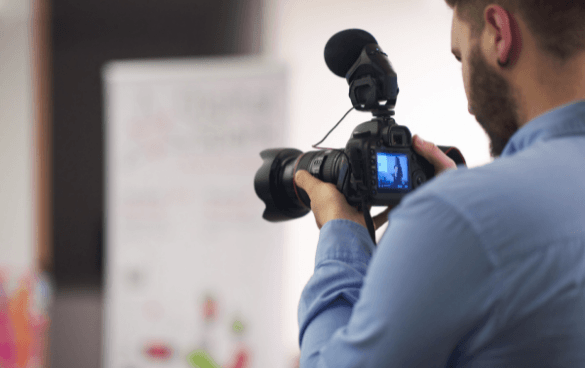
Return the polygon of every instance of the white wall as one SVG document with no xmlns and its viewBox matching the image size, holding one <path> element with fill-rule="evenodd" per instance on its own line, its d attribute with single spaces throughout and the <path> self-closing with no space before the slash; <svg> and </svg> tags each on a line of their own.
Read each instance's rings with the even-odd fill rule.
<svg viewBox="0 0 585 368">
<path fill-rule="evenodd" d="M 31 70 L 28 17 L 30 10 L 28 2 L 24 0 L 0 0 L 0 210 L 0 266 L 21 267 L 29 267 L 33 261 L 33 154 L 33 124 Z"/>
<path fill-rule="evenodd" d="M 371 33 L 388 56 L 397 74 L 400 91 L 396 107 L 396 122 L 405 125 L 415 134 L 441 145 L 453 145 L 458 147 L 466 158 L 469 167 L 490 162 L 487 136 L 468 112 L 460 65 L 451 54 L 450 39 L 452 12 L 443 0 L 321 0 L 302 1 L 266 0 L 263 37 L 263 52 L 266 57 L 286 61 L 290 71 L 289 109 L 290 113 L 289 146 L 307 151 L 327 133 L 351 106 L 346 81 L 330 72 L 325 64 L 323 54 L 325 44 L 333 34 L 348 28 L 361 28 Z M 286 226 L 288 237 L 285 254 L 287 265 L 284 270 L 286 283 L 285 312 L 286 333 L 283 339 L 291 354 L 298 349 L 297 305 L 302 289 L 313 272 L 318 232 L 313 215 L 309 215 L 281 226 Z M 354 126 L 371 118 L 366 113 L 352 112 L 335 132 L 322 145 L 326 147 L 344 148 Z M 372 212 L 380 212 L 380 207 Z"/>
</svg>

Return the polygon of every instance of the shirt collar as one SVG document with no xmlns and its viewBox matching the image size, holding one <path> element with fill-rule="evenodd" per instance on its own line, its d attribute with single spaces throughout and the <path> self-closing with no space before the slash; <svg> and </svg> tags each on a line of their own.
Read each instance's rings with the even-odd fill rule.
<svg viewBox="0 0 585 368">
<path fill-rule="evenodd" d="M 563 105 L 547 112 L 535 118 L 520 128 L 510 139 L 504 149 L 501 156 L 508 156 L 525 149 L 538 142 L 547 140 L 551 138 L 564 136 L 585 134 L 585 100 L 581 100 Z"/>
</svg>

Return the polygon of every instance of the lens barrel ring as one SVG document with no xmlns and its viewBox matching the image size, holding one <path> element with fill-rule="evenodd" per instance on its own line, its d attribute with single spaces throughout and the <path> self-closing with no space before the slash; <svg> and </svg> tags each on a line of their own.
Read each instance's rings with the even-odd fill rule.
<svg viewBox="0 0 585 368">
<path fill-rule="evenodd" d="M 293 186 L 295 194 L 300 203 L 304 208 L 311 209 L 310 206 L 311 205 L 307 206 L 304 201 L 299 194 L 299 190 L 297 189 L 296 180 L 293 180 Z M 295 163 L 295 164 L 293 172 L 293 178 L 294 178 L 297 172 L 298 168 L 298 166 L 301 160 L 308 152 L 307 152 L 300 154 Z"/>
</svg>

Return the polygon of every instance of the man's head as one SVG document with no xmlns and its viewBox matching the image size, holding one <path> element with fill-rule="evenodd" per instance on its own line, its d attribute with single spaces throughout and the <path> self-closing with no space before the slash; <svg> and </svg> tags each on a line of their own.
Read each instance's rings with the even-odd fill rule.
<svg viewBox="0 0 585 368">
<path fill-rule="evenodd" d="M 538 101 L 539 94 L 546 95 L 553 83 L 546 79 L 557 73 L 570 74 L 571 61 L 585 52 L 585 0 L 568 1 L 564 0 L 445 0 L 454 10 L 452 30 L 452 52 L 462 64 L 463 80 L 470 110 L 490 138 L 492 157 L 499 156 L 510 138 L 522 125 L 546 110 L 545 104 Z M 543 97 L 552 106 L 561 101 L 553 102 L 549 97 Z"/>
</svg>

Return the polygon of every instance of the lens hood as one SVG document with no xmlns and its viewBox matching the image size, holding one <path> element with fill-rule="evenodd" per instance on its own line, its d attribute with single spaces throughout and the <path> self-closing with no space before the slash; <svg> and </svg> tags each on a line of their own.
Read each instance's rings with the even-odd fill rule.
<svg viewBox="0 0 585 368">
<path fill-rule="evenodd" d="M 294 201 L 286 192 L 286 187 L 292 185 L 292 176 L 294 173 L 290 170 L 285 173 L 286 166 L 292 166 L 291 162 L 301 155 L 302 151 L 295 149 L 287 148 L 266 149 L 260 153 L 263 163 L 255 175 L 254 185 L 257 196 L 265 203 L 266 208 L 263 214 L 264 219 L 271 222 L 277 222 L 284 221 L 301 217 L 307 214 L 311 210 Z M 285 182 L 290 182 L 290 185 L 286 185 Z M 291 178 L 285 178 L 288 174 Z"/>
</svg>

